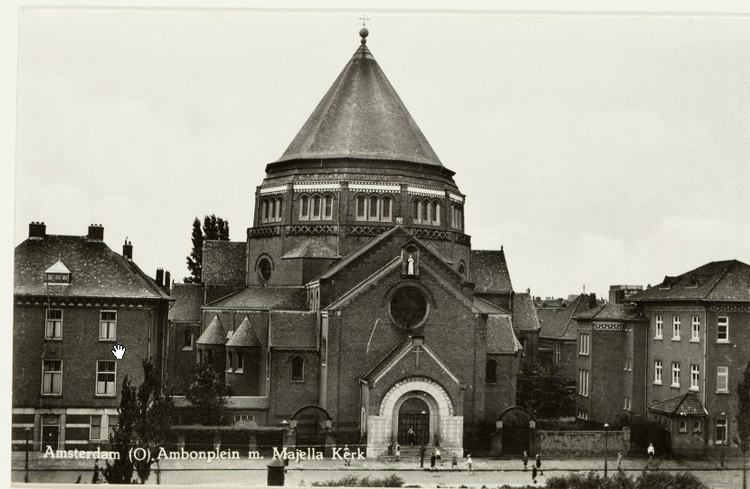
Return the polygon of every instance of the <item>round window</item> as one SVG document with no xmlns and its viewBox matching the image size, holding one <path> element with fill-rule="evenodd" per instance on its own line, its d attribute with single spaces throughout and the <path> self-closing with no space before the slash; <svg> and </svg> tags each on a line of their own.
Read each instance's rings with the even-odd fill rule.
<svg viewBox="0 0 750 489">
<path fill-rule="evenodd" d="M 270 279 L 272 272 L 272 265 L 269 259 L 264 258 L 259 261 L 257 268 L 258 271 L 263 280 L 267 281 Z"/>
<path fill-rule="evenodd" d="M 390 314 L 393 320 L 400 326 L 407 329 L 414 329 L 422 325 L 427 316 L 429 308 L 428 303 L 423 292 L 419 289 L 415 287 L 403 287 L 396 291 L 393 295 L 390 302 Z"/>
</svg>

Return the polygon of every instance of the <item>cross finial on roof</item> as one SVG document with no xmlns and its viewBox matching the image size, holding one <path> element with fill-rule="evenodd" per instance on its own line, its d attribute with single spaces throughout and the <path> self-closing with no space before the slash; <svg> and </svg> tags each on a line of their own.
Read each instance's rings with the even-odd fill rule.
<svg viewBox="0 0 750 489">
<path fill-rule="evenodd" d="M 363 28 L 366 24 L 366 21 L 371 19 L 367 18 L 369 17 L 366 17 L 366 14 L 362 14 L 364 15 L 358 19 L 363 21 Z"/>
<path fill-rule="evenodd" d="M 363 16 L 359 19 L 363 21 L 363 27 L 360 29 L 359 34 L 361 37 L 361 43 L 362 45 L 366 44 L 366 39 L 369 33 L 369 31 L 365 26 L 365 22 L 370 19 L 363 14 Z"/>
</svg>

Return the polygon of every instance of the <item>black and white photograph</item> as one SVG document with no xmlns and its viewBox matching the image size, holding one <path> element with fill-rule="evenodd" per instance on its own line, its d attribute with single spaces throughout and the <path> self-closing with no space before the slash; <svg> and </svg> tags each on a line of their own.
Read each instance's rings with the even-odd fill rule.
<svg viewBox="0 0 750 489">
<path fill-rule="evenodd" d="M 9 196 L 8 223 L 7 315 L 10 482 L 15 485 L 142 484 L 184 487 L 221 486 L 491 488 L 747 488 L 750 432 L 750 11 L 458 9 L 361 7 L 181 6 L 163 6 L 21 5 L 12 12 L 15 30 L 11 158 L 3 163 Z"/>
</svg>

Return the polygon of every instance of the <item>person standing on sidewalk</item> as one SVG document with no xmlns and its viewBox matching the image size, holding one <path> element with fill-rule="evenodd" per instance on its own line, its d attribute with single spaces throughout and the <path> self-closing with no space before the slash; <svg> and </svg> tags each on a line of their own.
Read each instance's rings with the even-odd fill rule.
<svg viewBox="0 0 750 489">
<path fill-rule="evenodd" d="M 400 444 L 397 443 L 396 446 L 395 454 L 396 456 L 396 461 L 400 461 L 400 451 L 401 449 Z"/>
<path fill-rule="evenodd" d="M 436 458 L 435 452 L 433 451 L 430 458 L 430 470 L 435 470 L 435 466 Z"/>
<path fill-rule="evenodd" d="M 532 480 L 533 484 L 536 484 L 537 482 L 536 478 L 537 476 L 537 469 L 536 465 L 533 465 L 532 468 Z"/>
<path fill-rule="evenodd" d="M 344 466 L 350 466 L 351 461 L 350 454 L 350 450 L 347 443 L 346 443 L 343 450 L 344 454 Z"/>
<path fill-rule="evenodd" d="M 439 447 L 437 447 L 435 451 L 436 459 L 438 463 L 442 465 L 441 452 Z"/>
<path fill-rule="evenodd" d="M 470 474 L 474 474 L 473 467 L 473 462 L 470 454 L 467 454 L 467 459 L 468 471 Z"/>
<path fill-rule="evenodd" d="M 426 449 L 424 445 L 422 445 L 419 450 L 420 464 L 420 468 L 424 468 L 424 461 Z"/>
<path fill-rule="evenodd" d="M 527 471 L 528 458 L 528 454 L 526 450 L 525 452 L 524 450 L 522 458 L 523 464 L 523 470 L 526 471 Z"/>
<path fill-rule="evenodd" d="M 618 472 L 622 472 L 622 462 L 623 458 L 621 452 L 618 452 L 617 455 L 617 461 L 616 465 Z"/>
<path fill-rule="evenodd" d="M 538 470 L 539 471 L 539 475 L 544 475 L 542 468 L 541 454 L 537 453 L 535 459 L 535 466 Z"/>
</svg>

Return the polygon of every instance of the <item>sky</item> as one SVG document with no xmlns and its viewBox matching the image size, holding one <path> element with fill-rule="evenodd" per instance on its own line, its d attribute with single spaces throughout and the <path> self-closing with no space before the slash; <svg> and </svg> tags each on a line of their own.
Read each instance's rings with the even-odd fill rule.
<svg viewBox="0 0 750 489">
<path fill-rule="evenodd" d="M 750 262 L 750 17 L 719 15 L 583 15 L 579 14 L 392 12 L 369 10 L 369 48 L 445 166 L 455 171 L 458 187 L 467 196 L 464 221 L 474 249 L 504 249 L 515 290 L 542 296 L 566 296 L 583 290 L 605 296 L 610 284 L 658 284 L 665 275 L 677 275 L 711 261 L 733 259 Z M 18 16 L 14 246 L 26 239 L 30 221 L 44 221 L 50 234 L 84 235 L 90 223 L 102 223 L 107 244 L 120 253 L 126 235 L 134 245 L 134 259 L 149 275 L 162 266 L 178 281 L 187 274 L 192 219 L 212 213 L 229 220 L 232 240 L 241 241 L 252 222 L 254 190 L 263 181 L 265 164 L 278 159 L 358 46 L 361 13 L 232 10 L 24 9 Z"/>
</svg>

